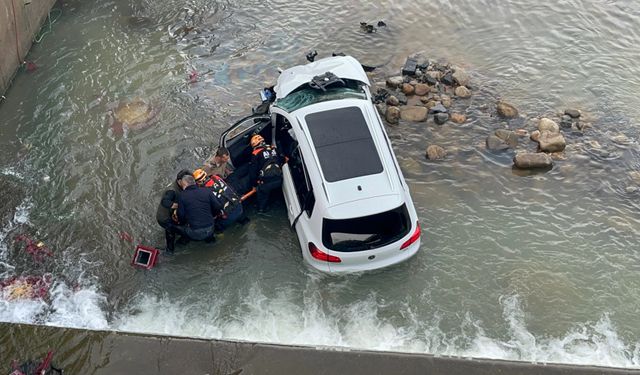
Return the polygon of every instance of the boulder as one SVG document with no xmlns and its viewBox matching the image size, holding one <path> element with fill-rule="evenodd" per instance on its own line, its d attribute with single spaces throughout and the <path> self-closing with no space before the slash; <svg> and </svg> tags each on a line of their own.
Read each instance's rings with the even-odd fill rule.
<svg viewBox="0 0 640 375">
<path fill-rule="evenodd" d="M 377 110 L 380 115 L 381 116 L 385 116 L 386 112 L 386 108 L 387 108 L 386 104 L 382 103 L 376 103 L 375 106 Z"/>
<path fill-rule="evenodd" d="M 551 153 L 556 152 L 563 151 L 566 146 L 566 142 L 562 134 L 558 132 L 556 133 L 549 131 L 541 131 L 539 139 L 539 147 L 541 151 Z"/>
<path fill-rule="evenodd" d="M 515 167 L 520 169 L 524 169 L 547 168 L 552 167 L 553 163 L 552 158 L 548 155 L 544 153 L 534 153 L 522 152 L 516 154 L 513 159 Z"/>
<path fill-rule="evenodd" d="M 392 88 L 396 88 L 401 87 L 404 82 L 404 78 L 401 76 L 393 76 L 395 77 L 390 77 L 386 79 L 386 85 Z"/>
<path fill-rule="evenodd" d="M 515 134 L 515 132 L 505 129 L 497 129 L 494 134 L 505 143 L 510 147 L 513 148 L 517 147 L 519 141 L 519 137 Z"/>
<path fill-rule="evenodd" d="M 422 122 L 426 120 L 427 115 L 428 111 L 426 107 L 418 106 L 403 106 L 400 111 L 400 117 L 402 120 L 414 122 Z"/>
<path fill-rule="evenodd" d="M 398 106 L 400 103 L 397 97 L 395 96 L 389 96 L 386 101 L 387 104 L 391 106 Z"/>
<path fill-rule="evenodd" d="M 574 109 L 566 109 L 564 113 L 564 114 L 569 116 L 574 119 L 579 118 L 581 114 L 582 113 L 578 110 Z"/>
<path fill-rule="evenodd" d="M 449 114 L 440 112 L 441 113 L 438 113 L 434 114 L 434 120 L 436 124 L 441 125 L 447 122 L 449 118 Z"/>
<path fill-rule="evenodd" d="M 539 123 L 538 126 L 538 130 L 542 133 L 546 131 L 553 133 L 558 133 L 559 131 L 559 127 L 556 122 L 550 119 L 546 118 L 542 118 Z"/>
<path fill-rule="evenodd" d="M 487 149 L 494 151 L 499 151 L 504 150 L 509 148 L 509 145 L 507 144 L 501 139 L 495 135 L 492 134 L 487 137 L 486 141 L 486 145 Z"/>
<path fill-rule="evenodd" d="M 455 88 L 454 93 L 457 96 L 461 98 L 468 98 L 471 96 L 471 92 L 467 87 L 463 86 L 459 86 Z"/>
<path fill-rule="evenodd" d="M 406 95 L 413 95 L 415 91 L 415 87 L 408 83 L 403 83 L 402 86 L 402 92 Z"/>
<path fill-rule="evenodd" d="M 513 118 L 517 117 L 519 113 L 517 109 L 512 105 L 503 101 L 499 101 L 497 104 L 497 112 L 501 117 L 508 118 Z"/>
<path fill-rule="evenodd" d="M 401 92 L 397 92 L 395 95 L 402 106 L 407 104 L 407 98 L 405 94 Z"/>
<path fill-rule="evenodd" d="M 426 155 L 427 159 L 432 160 L 439 160 L 443 159 L 446 155 L 447 154 L 445 149 L 440 146 L 436 145 L 431 145 L 427 147 Z"/>
<path fill-rule="evenodd" d="M 398 106 L 389 106 L 386 111 L 385 118 L 388 123 L 393 124 L 398 124 L 399 120 L 401 116 L 401 112 Z"/>
<path fill-rule="evenodd" d="M 453 86 L 455 82 L 454 81 L 452 73 L 448 73 L 441 77 L 440 81 L 444 84 L 449 86 Z"/>
<path fill-rule="evenodd" d="M 428 113 L 430 114 L 441 113 L 448 113 L 448 112 L 447 108 L 442 104 L 443 103 L 437 102 L 434 106 L 430 108 Z"/>
<path fill-rule="evenodd" d="M 540 135 L 540 131 L 538 130 L 536 130 L 531 133 L 530 138 L 532 141 L 539 142 Z"/>
<path fill-rule="evenodd" d="M 463 68 L 459 67 L 455 67 L 455 70 L 452 76 L 454 80 L 457 84 L 461 86 L 465 86 L 470 82 L 470 78 L 466 71 Z"/>
<path fill-rule="evenodd" d="M 452 105 L 452 100 L 450 96 L 446 95 L 442 95 L 440 99 L 441 102 L 445 108 L 450 108 Z"/>
<path fill-rule="evenodd" d="M 422 96 L 423 96 L 429 93 L 430 91 L 430 86 L 424 83 L 419 83 L 415 85 L 415 92 L 414 90 L 415 95 Z"/>
<path fill-rule="evenodd" d="M 461 124 L 465 122 L 466 121 L 466 117 L 464 114 L 456 113 L 452 113 L 450 117 L 451 121 L 452 121 L 455 123 Z"/>
</svg>

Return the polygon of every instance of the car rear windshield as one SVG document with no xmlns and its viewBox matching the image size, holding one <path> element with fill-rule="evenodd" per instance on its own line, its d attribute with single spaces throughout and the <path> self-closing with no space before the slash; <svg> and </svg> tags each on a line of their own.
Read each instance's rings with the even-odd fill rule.
<svg viewBox="0 0 640 375">
<path fill-rule="evenodd" d="M 395 209 L 385 212 L 369 216 L 341 220 L 323 219 L 323 225 L 322 236 L 323 244 L 327 249 L 344 252 L 352 252 L 372 249 L 384 246 L 399 240 L 407 234 L 411 228 L 410 220 L 406 205 L 403 205 Z"/>
<path fill-rule="evenodd" d="M 381 173 L 383 169 L 382 164 L 367 124 L 359 107 L 347 107 L 308 114 L 305 118 L 325 179 L 329 182 L 334 182 L 352 178 Z"/>
</svg>

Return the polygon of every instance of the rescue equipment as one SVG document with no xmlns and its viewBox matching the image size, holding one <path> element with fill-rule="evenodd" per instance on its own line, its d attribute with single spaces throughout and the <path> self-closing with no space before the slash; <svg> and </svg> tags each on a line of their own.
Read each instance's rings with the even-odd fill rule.
<svg viewBox="0 0 640 375">
<path fill-rule="evenodd" d="M 153 268 L 156 264 L 159 251 L 154 248 L 141 245 L 137 245 L 135 249 L 134 255 L 130 265 L 140 268 L 149 269 Z"/>
</svg>

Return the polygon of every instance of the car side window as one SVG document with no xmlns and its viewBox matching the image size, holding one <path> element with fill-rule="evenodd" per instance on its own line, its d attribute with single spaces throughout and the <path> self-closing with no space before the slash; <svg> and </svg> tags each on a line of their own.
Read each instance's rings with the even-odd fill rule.
<svg viewBox="0 0 640 375">
<path fill-rule="evenodd" d="M 315 204 L 315 199 L 310 181 L 304 164 L 304 160 L 298 146 L 292 152 L 288 163 L 292 177 L 293 183 L 296 191 L 296 195 L 302 210 L 306 212 L 308 217 L 310 217 L 313 211 Z"/>
</svg>

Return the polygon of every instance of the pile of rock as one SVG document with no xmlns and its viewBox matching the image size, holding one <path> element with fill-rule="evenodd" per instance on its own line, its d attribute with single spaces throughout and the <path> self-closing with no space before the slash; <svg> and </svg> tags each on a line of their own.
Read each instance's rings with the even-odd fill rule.
<svg viewBox="0 0 640 375">
<path fill-rule="evenodd" d="M 450 120 L 457 123 L 463 123 L 467 120 L 465 114 L 455 113 L 450 113 L 454 98 L 468 99 L 472 94 L 469 84 L 470 80 L 469 76 L 464 69 L 447 64 L 425 61 L 419 62 L 414 58 L 409 58 L 402 70 L 402 75 L 386 78 L 386 88 L 380 88 L 374 97 L 377 108 L 389 124 L 398 124 L 400 120 L 411 122 L 425 122 L 431 115 L 436 124 L 441 125 Z"/>
</svg>

